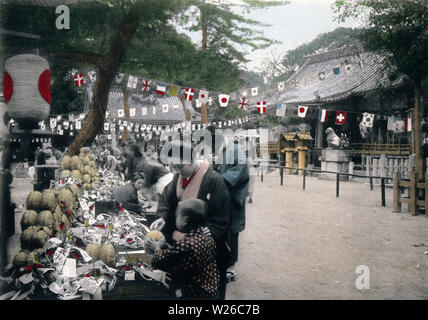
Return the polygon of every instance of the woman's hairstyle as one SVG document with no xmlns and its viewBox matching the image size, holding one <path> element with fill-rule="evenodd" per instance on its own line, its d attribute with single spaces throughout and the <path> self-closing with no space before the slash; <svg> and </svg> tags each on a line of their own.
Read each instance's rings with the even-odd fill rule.
<svg viewBox="0 0 428 320">
<path fill-rule="evenodd" d="M 205 225 L 206 221 L 208 217 L 208 206 L 205 201 L 198 199 L 193 198 L 191 199 L 187 199 L 179 202 L 176 211 L 176 216 L 180 214 L 184 217 L 187 217 L 187 225 L 185 226 L 187 230 L 192 230 L 204 225 Z"/>
<path fill-rule="evenodd" d="M 135 143 L 131 143 L 126 146 L 126 147 L 130 149 L 134 153 L 136 157 L 142 157 L 142 153 L 141 153 L 139 148 Z"/>
</svg>

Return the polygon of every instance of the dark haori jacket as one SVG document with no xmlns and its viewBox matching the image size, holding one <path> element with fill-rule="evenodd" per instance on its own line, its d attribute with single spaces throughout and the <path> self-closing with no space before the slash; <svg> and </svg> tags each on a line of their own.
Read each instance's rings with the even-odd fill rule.
<svg viewBox="0 0 428 320">
<path fill-rule="evenodd" d="M 137 213 L 140 213 L 142 209 L 140 204 L 138 200 L 138 195 L 137 190 L 134 185 L 134 184 L 129 182 L 127 183 L 126 183 L 122 186 L 118 188 L 113 189 L 113 196 L 117 203 L 122 205 L 123 208 L 130 211 Z"/>
<path fill-rule="evenodd" d="M 181 290 L 182 299 L 214 299 L 218 298 L 219 276 L 216 259 L 216 245 L 212 237 L 204 234 L 200 228 L 186 234 L 181 240 L 177 242 L 170 248 L 162 250 L 157 250 L 153 256 L 152 262 L 152 266 L 171 274 L 172 283 L 171 288 L 173 292 Z"/>
<path fill-rule="evenodd" d="M 206 172 L 202 179 L 197 198 L 206 202 L 208 206 L 208 217 L 206 225 L 210 230 L 217 244 L 224 243 L 227 239 L 230 226 L 230 214 L 228 210 L 229 196 L 228 190 L 221 176 L 210 167 Z M 168 243 L 172 242 L 172 232 L 176 229 L 175 224 L 175 213 L 179 200 L 177 194 L 177 185 L 180 174 L 175 174 L 173 179 L 165 188 L 159 200 L 157 214 L 165 220 L 165 225 L 161 231 L 165 236 Z"/>
<path fill-rule="evenodd" d="M 247 194 L 249 187 L 249 170 L 244 152 L 238 143 L 232 143 L 234 142 L 228 144 L 226 148 L 223 151 L 223 163 L 219 166 L 218 171 L 224 180 L 229 191 L 231 200 L 230 202 L 231 222 L 231 232 L 235 233 L 243 231 L 245 228 L 245 203 Z"/>
</svg>

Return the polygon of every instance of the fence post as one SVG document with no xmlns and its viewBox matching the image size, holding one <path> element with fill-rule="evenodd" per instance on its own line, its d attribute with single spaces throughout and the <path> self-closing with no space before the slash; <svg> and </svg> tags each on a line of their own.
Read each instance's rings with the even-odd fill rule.
<svg viewBox="0 0 428 320">
<path fill-rule="evenodd" d="M 382 206 L 384 207 L 386 206 L 385 195 L 385 178 L 382 177 L 381 180 L 381 196 Z"/>
<path fill-rule="evenodd" d="M 370 182 L 370 190 L 373 191 L 373 178 L 371 177 L 369 178 Z"/>
<path fill-rule="evenodd" d="M 261 171 L 261 182 L 263 182 L 263 165 L 262 164 L 260 165 Z"/>
<path fill-rule="evenodd" d="M 393 211 L 396 212 L 400 213 L 401 211 L 401 203 L 400 198 L 401 194 L 400 189 L 400 173 L 397 171 L 394 172 L 393 187 Z"/>
<path fill-rule="evenodd" d="M 305 190 L 306 180 L 306 170 L 303 170 L 303 190 Z"/>
<path fill-rule="evenodd" d="M 339 176 L 340 178 L 339 174 L 336 174 L 336 197 L 339 197 L 339 179 L 340 181 Z"/>
<path fill-rule="evenodd" d="M 283 185 L 283 177 L 284 169 L 281 165 L 280 170 L 280 180 L 281 182 L 280 183 L 282 187 Z"/>
<path fill-rule="evenodd" d="M 416 215 L 417 205 L 416 207 L 417 195 L 417 187 L 416 189 L 417 181 L 417 173 L 414 169 L 411 173 L 410 188 L 410 210 L 412 215 L 414 216 Z"/>
</svg>

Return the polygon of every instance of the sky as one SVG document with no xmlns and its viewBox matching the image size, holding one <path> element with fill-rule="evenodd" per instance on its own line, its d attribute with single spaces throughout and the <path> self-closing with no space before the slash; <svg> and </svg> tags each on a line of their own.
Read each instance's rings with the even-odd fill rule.
<svg viewBox="0 0 428 320">
<path fill-rule="evenodd" d="M 331 7 L 335 0 L 289 0 L 289 4 L 282 6 L 254 10 L 243 16 L 265 23 L 272 25 L 270 26 L 261 28 L 267 38 L 281 41 L 280 45 L 273 45 L 265 49 L 252 52 L 245 57 L 251 61 L 246 66 L 249 71 L 255 71 L 262 66 L 262 61 L 272 53 L 276 55 L 283 55 L 287 51 L 298 47 L 298 46 L 311 41 L 319 34 L 329 32 L 339 27 L 359 27 L 360 25 L 354 21 L 348 21 L 339 24 L 334 18 L 334 13 Z M 191 34 L 191 37 L 195 42 L 200 42 L 200 33 Z M 242 14 L 242 8 L 238 7 L 234 7 L 233 11 Z M 234 0 L 228 0 L 230 3 Z"/>
</svg>

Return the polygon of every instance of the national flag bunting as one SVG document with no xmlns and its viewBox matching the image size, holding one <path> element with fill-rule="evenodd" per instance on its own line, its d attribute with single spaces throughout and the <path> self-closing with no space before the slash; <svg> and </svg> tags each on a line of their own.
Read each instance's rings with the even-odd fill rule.
<svg viewBox="0 0 428 320">
<path fill-rule="evenodd" d="M 335 124 L 340 125 L 342 125 L 346 123 L 347 113 L 348 112 L 340 111 L 336 111 L 336 117 Z"/>
<path fill-rule="evenodd" d="M 308 108 L 307 106 L 298 106 L 298 117 L 305 118 L 306 116 L 306 115 Z"/>
<path fill-rule="evenodd" d="M 257 111 L 261 114 L 267 113 L 266 112 L 266 101 L 260 101 L 258 102 L 257 103 Z"/>
<path fill-rule="evenodd" d="M 321 122 L 323 123 L 327 121 L 328 115 L 328 110 L 324 109 L 323 109 L 319 110 L 318 118 L 320 123 Z"/>
</svg>

